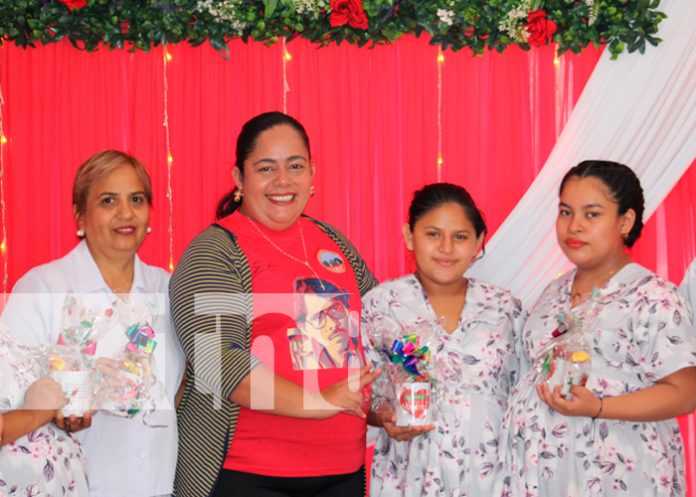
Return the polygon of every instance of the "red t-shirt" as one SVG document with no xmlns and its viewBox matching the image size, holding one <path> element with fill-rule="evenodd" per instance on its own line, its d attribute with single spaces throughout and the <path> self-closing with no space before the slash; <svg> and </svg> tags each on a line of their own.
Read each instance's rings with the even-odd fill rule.
<svg viewBox="0 0 696 497">
<path fill-rule="evenodd" d="M 236 212 L 219 223 L 236 235 L 240 247 L 246 255 L 251 268 L 254 309 L 252 328 L 252 354 L 278 374 L 314 392 L 347 378 L 349 364 L 354 368 L 364 363 L 359 331 L 361 304 L 359 292 L 352 268 L 337 245 L 311 221 L 301 218 L 290 229 L 280 232 L 272 231 Z M 241 407 L 233 441 L 223 467 L 227 469 L 270 476 L 301 477 L 351 473 L 357 471 L 364 463 L 366 422 L 350 414 L 339 414 L 323 420 L 303 419 L 275 415 Z M 261 236 L 260 229 L 273 243 Z M 303 248 L 302 237 L 306 247 L 306 258 Z M 308 260 L 312 270 L 303 262 Z"/>
</svg>

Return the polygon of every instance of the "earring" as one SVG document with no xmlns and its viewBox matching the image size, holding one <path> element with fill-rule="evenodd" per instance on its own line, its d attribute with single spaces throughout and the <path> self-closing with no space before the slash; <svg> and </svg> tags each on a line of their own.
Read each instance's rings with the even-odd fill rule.
<svg viewBox="0 0 696 497">
<path fill-rule="evenodd" d="M 243 193 L 241 189 L 237 188 L 236 188 L 234 192 L 233 199 L 235 203 L 240 203 L 241 200 L 243 196 Z"/>
<path fill-rule="evenodd" d="M 76 232 L 76 236 L 79 238 L 84 238 L 85 234 L 83 229 L 78 229 Z"/>
<path fill-rule="evenodd" d="M 149 225 L 146 230 L 146 233 L 149 234 L 152 232 L 152 229 Z"/>
<path fill-rule="evenodd" d="M 628 235 L 628 233 L 622 233 L 622 237 L 624 241 L 627 239 Z"/>
<path fill-rule="evenodd" d="M 315 193 L 316 193 L 314 185 L 311 185 L 310 192 L 310 197 L 314 197 Z"/>
</svg>

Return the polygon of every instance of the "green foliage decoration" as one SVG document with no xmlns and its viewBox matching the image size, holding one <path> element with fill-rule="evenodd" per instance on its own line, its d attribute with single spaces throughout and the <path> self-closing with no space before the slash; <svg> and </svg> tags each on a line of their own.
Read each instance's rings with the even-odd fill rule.
<svg viewBox="0 0 696 497">
<path fill-rule="evenodd" d="M 543 34 L 543 43 L 556 42 L 560 54 L 566 51 L 578 53 L 588 45 L 606 45 L 614 58 L 626 50 L 643 52 L 648 44 L 657 45 L 661 40 L 657 36 L 659 24 L 666 16 L 658 10 L 660 0 L 298 0 L 0 0 L 0 43 L 12 42 L 21 47 L 33 47 L 67 38 L 77 48 L 91 51 L 101 46 L 134 50 L 148 50 L 153 46 L 183 42 L 198 45 L 208 42 L 217 50 L 226 53 L 228 40 L 238 38 L 274 44 L 282 37 L 307 39 L 321 46 L 346 42 L 360 46 L 373 46 L 392 42 L 406 34 L 429 35 L 431 44 L 454 50 L 467 48 L 477 55 L 490 49 L 501 51 L 513 44 L 525 49 L 541 42 L 530 39 L 527 24 L 531 12 L 541 9 L 552 29 Z M 365 30 L 349 15 L 339 22 L 337 15 L 342 12 L 365 14 L 367 21 Z"/>
</svg>

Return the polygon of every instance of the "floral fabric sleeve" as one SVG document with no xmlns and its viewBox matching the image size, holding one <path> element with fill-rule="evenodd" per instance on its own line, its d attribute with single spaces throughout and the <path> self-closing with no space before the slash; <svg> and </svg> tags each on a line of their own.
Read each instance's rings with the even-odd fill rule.
<svg viewBox="0 0 696 497">
<path fill-rule="evenodd" d="M 636 301 L 637 305 L 633 326 L 637 336 L 639 355 L 635 357 L 627 352 L 627 361 L 634 364 L 647 382 L 655 382 L 683 368 L 696 366 L 696 338 L 690 316 L 681 297 L 671 283 L 653 277 L 638 288 L 638 292 L 642 294 Z"/>
<path fill-rule="evenodd" d="M 528 316 L 528 312 L 524 309 L 520 300 L 513 297 L 511 317 L 513 337 L 514 341 L 514 352 L 518 362 L 518 367 L 512 371 L 511 378 L 511 385 L 513 388 L 519 379 L 531 368 L 525 357 L 522 344 L 522 334 L 526 320 Z"/>
</svg>

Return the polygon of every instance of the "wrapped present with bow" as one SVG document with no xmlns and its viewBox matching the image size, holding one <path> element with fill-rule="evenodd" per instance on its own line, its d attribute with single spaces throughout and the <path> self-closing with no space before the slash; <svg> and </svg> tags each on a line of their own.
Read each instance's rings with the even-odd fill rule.
<svg viewBox="0 0 696 497">
<path fill-rule="evenodd" d="M 396 414 L 396 422 L 398 426 L 416 426 L 430 424 L 433 418 L 433 409 L 431 379 L 432 364 L 431 359 L 431 345 L 435 332 L 440 326 L 440 322 L 423 320 L 409 325 L 402 325 L 387 317 L 376 319 L 372 330 L 373 346 L 385 356 L 387 361 L 384 367 L 383 379 L 374 386 L 373 408 L 377 409 L 385 402 L 391 406 Z"/>
<path fill-rule="evenodd" d="M 85 364 L 89 366 L 91 362 L 90 357 L 95 355 L 98 341 L 109 331 L 113 316 L 113 309 L 109 307 L 103 310 L 98 306 L 91 306 L 80 296 L 73 294 L 68 294 L 63 303 L 60 332 L 57 341 L 57 345 L 79 350 L 83 356 Z"/>
<path fill-rule="evenodd" d="M 91 410 L 93 385 L 92 380 L 91 369 L 85 361 L 84 354 L 77 348 L 62 344 L 44 348 L 47 359 L 49 375 L 62 387 L 68 402 L 60 411 L 63 416 L 82 416 L 87 412 Z"/>
<path fill-rule="evenodd" d="M 101 375 L 100 387 L 97 393 L 98 405 L 100 409 L 121 417 L 133 417 L 143 409 L 150 399 L 150 390 L 155 381 L 152 369 L 152 356 L 157 344 L 154 331 L 148 323 L 136 323 L 127 328 L 125 334 L 128 340 L 120 354 L 111 360 L 102 360 L 98 364 Z"/>
<path fill-rule="evenodd" d="M 97 306 L 90 306 L 82 296 L 68 293 L 63 302 L 61 320 L 61 326 L 56 344 L 42 348 L 45 369 L 61 385 L 69 402 L 60 412 L 66 416 L 72 415 L 81 416 L 93 408 L 93 392 L 95 388 L 95 379 L 93 375 L 94 358 L 99 340 L 109 331 L 113 310 L 109 308 L 103 310 Z"/>
<path fill-rule="evenodd" d="M 568 397 L 573 386 L 586 386 L 591 370 L 591 358 L 592 352 L 590 334 L 596 321 L 598 313 L 597 300 L 600 292 L 595 288 L 589 301 L 575 309 L 562 312 L 557 316 L 558 327 L 552 334 L 552 338 L 540 352 L 535 361 L 538 379 L 537 383 L 541 381 L 546 381 L 551 391 L 559 387 L 561 396 Z"/>
</svg>

